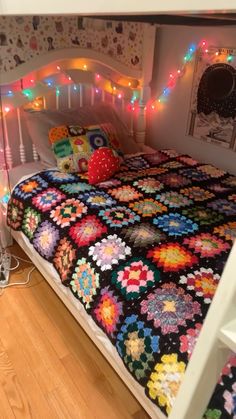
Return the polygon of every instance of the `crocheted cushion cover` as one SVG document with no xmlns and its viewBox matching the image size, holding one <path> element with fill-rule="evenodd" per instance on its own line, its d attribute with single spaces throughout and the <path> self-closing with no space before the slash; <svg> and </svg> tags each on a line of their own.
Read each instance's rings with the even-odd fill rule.
<svg viewBox="0 0 236 419">
<path fill-rule="evenodd" d="M 105 123 L 100 125 L 93 125 L 85 127 L 82 127 L 78 125 L 73 125 L 67 126 L 63 125 L 52 128 L 49 132 L 49 138 L 51 142 L 53 151 L 57 161 L 57 166 L 60 171 L 69 173 L 84 172 L 88 170 L 88 162 L 95 149 L 102 147 L 112 147 L 116 149 L 118 153 L 122 154 L 120 150 L 114 127 L 109 123 Z"/>
<path fill-rule="evenodd" d="M 119 170 L 120 164 L 120 160 L 118 154 L 113 150 L 109 148 L 105 147 L 98 148 L 100 149 L 95 150 L 90 159 L 88 163 L 88 176 L 89 184 L 96 184 L 105 181 L 109 179 Z"/>
</svg>

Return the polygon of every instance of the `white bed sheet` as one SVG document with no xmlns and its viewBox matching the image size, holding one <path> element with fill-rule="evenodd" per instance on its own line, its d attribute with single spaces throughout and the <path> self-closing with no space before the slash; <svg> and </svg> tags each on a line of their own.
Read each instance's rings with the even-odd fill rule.
<svg viewBox="0 0 236 419">
<path fill-rule="evenodd" d="M 13 168 L 9 170 L 9 177 L 10 185 L 11 189 L 13 189 L 19 181 L 23 180 L 23 178 L 28 177 L 36 173 L 46 169 L 48 168 L 45 164 L 40 161 L 34 161 L 36 162 L 31 162 L 20 165 Z"/>
</svg>

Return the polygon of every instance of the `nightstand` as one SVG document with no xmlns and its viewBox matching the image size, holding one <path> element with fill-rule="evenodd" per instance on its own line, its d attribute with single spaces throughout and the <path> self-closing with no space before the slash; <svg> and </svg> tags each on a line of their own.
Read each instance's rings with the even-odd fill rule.
<svg viewBox="0 0 236 419">
<path fill-rule="evenodd" d="M 4 248 L 13 244 L 12 238 L 9 227 L 8 228 L 6 219 L 7 211 L 7 204 L 4 203 L 0 201 L 0 240 Z"/>
</svg>

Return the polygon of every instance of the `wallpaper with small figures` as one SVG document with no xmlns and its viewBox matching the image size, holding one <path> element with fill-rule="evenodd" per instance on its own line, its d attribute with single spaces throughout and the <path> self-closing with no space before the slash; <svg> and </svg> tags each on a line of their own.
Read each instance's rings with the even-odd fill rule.
<svg viewBox="0 0 236 419">
<path fill-rule="evenodd" d="M 170 413 L 187 365 L 218 284 L 224 266 L 236 235 L 236 177 L 210 165 L 200 163 L 187 155 L 181 155 L 173 150 L 162 150 L 152 154 L 127 158 L 113 178 L 95 186 L 88 183 L 87 173 L 73 174 L 64 173 L 57 170 L 47 170 L 19 183 L 13 192 L 8 209 L 8 224 L 15 230 L 21 230 L 41 256 L 53 264 L 60 276 L 62 282 L 81 303 L 96 323 L 106 334 L 117 350 L 127 369 L 144 388 L 147 396 L 165 413 Z M 236 418 L 236 359 L 233 355 L 226 364 L 203 419 L 221 419 Z"/>
<path fill-rule="evenodd" d="M 142 66 L 143 30 L 144 27 L 142 23 L 132 22 L 120 22 L 78 17 L 76 16 L 61 17 L 57 16 L 21 16 L 9 17 L 0 16 L 0 72 L 7 72 L 39 55 L 43 55 L 49 51 L 65 48 L 88 48 L 109 55 L 129 67 L 140 70 Z"/>
</svg>

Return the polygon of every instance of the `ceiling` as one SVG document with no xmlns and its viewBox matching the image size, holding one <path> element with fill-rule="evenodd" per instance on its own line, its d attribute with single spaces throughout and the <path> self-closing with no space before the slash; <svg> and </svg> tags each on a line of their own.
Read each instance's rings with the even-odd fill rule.
<svg viewBox="0 0 236 419">
<path fill-rule="evenodd" d="M 96 17 L 102 19 L 120 20 L 127 21 L 146 22 L 155 24 L 166 25 L 205 26 L 236 26 L 236 13 L 226 14 L 228 13 L 220 13 L 213 14 L 209 14 L 175 15 L 167 14 L 159 15 L 133 15 L 107 16 L 109 15 Z"/>
</svg>

